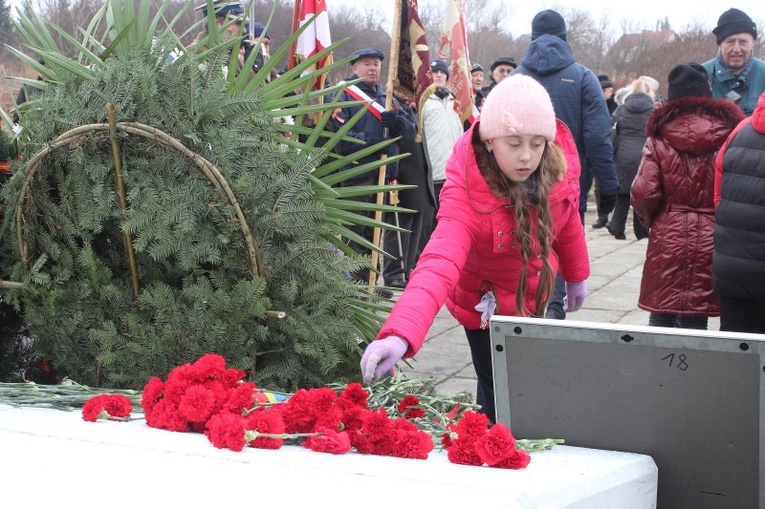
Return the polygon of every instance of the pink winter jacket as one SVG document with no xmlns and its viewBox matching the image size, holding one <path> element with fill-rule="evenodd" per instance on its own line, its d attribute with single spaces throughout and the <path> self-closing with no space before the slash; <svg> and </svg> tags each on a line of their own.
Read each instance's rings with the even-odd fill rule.
<svg viewBox="0 0 765 509">
<path fill-rule="evenodd" d="M 520 246 L 515 240 L 515 222 L 510 203 L 494 196 L 479 171 L 471 142 L 477 123 L 457 140 L 446 167 L 447 179 L 441 194 L 437 226 L 419 259 L 405 291 L 398 300 L 380 331 L 378 339 L 393 335 L 405 338 L 411 345 L 404 357 L 413 356 L 419 350 L 436 315 L 444 303 L 460 324 L 469 329 L 480 329 L 481 313 L 474 309 L 485 292 L 493 290 L 497 303 L 496 315 L 516 315 L 515 294 L 522 265 Z M 589 277 L 589 259 L 582 226 L 578 211 L 580 166 L 576 146 L 568 128 L 558 120 L 556 141 L 565 151 L 568 166 L 564 179 L 553 187 L 549 193 L 554 235 L 550 263 L 555 270 L 559 267 L 565 281 L 580 282 Z M 534 309 L 536 291 L 542 266 L 539 256 L 529 263 L 526 302 L 527 309 Z"/>
</svg>

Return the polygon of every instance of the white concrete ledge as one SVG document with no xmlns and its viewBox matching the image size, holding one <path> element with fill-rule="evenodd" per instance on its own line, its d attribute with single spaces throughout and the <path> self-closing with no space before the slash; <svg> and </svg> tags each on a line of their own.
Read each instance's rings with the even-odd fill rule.
<svg viewBox="0 0 765 509">
<path fill-rule="evenodd" d="M 100 421 L 93 423 L 82 421 L 81 413 L 29 407 L 16 408 L 0 404 L 0 450 L 2 469 L 0 480 L 8 501 L 45 495 L 48 504 L 60 508 L 112 507 L 225 507 L 231 503 L 239 507 L 262 507 L 264 503 L 287 507 L 381 508 L 412 507 L 551 508 L 602 508 L 639 509 L 656 508 L 657 468 L 650 456 L 561 446 L 534 454 L 526 470 L 507 470 L 450 464 L 444 452 L 434 451 L 426 461 L 364 455 L 353 452 L 340 456 L 318 453 L 294 445 L 277 450 L 246 448 L 243 452 L 215 449 L 202 434 L 171 432 L 149 428 L 144 421 L 120 422 Z"/>
</svg>

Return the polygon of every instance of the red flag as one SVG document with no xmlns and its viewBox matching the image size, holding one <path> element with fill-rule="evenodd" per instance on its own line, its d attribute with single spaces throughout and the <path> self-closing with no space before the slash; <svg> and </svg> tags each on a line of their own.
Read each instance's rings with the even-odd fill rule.
<svg viewBox="0 0 765 509">
<path fill-rule="evenodd" d="M 296 0 L 295 12 L 299 12 L 299 26 L 303 27 L 316 13 L 317 16 L 309 27 L 304 30 L 297 40 L 295 52 L 295 61 L 298 63 L 307 59 L 331 45 L 331 40 L 327 10 L 325 0 Z M 331 53 L 318 61 L 317 65 L 310 68 L 308 72 L 321 69 L 334 61 Z M 316 90 L 323 88 L 327 76 L 323 73 L 318 82 L 312 88 Z"/>
<path fill-rule="evenodd" d="M 446 19 L 439 50 L 440 59 L 451 61 L 450 70 L 450 77 L 448 85 L 459 103 L 457 110 L 463 122 L 469 120 L 472 124 L 473 116 L 474 94 L 471 83 L 469 54 L 464 9 L 461 0 L 448 0 Z"/>
<path fill-rule="evenodd" d="M 424 91 L 432 82 L 432 76 L 430 70 L 430 54 L 426 39 L 426 34 L 418 13 L 418 0 L 405 0 L 402 5 L 401 26 L 401 36 L 399 46 L 399 55 L 398 70 L 394 86 L 395 90 L 401 93 L 414 102 L 419 107 L 420 99 Z"/>
</svg>

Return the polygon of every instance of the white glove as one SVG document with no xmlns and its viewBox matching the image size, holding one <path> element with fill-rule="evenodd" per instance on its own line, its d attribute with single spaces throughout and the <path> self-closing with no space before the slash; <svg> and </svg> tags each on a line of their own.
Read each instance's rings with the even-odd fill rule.
<svg viewBox="0 0 765 509">
<path fill-rule="evenodd" d="M 366 384 L 380 379 L 382 375 L 393 367 L 403 356 L 409 348 L 409 343 L 403 338 L 396 336 L 389 336 L 375 341 L 368 345 L 363 354 L 360 365 L 363 379 Z"/>
</svg>

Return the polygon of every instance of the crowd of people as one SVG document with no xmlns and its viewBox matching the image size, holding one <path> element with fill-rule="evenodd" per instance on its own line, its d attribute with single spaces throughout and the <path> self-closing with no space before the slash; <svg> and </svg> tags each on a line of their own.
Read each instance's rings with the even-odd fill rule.
<svg viewBox="0 0 765 509">
<path fill-rule="evenodd" d="M 765 226 L 758 216 L 765 206 L 765 63 L 752 55 L 758 26 L 746 13 L 734 8 L 722 13 L 713 32 L 719 52 L 706 63 L 678 62 L 666 78 L 667 98 L 659 96 L 660 80 L 641 75 L 617 91 L 610 78 L 579 64 L 567 41 L 567 22 L 557 11 L 546 9 L 532 20 L 530 46 L 519 61 L 510 56 L 498 58 L 487 69 L 474 61 L 469 70 L 478 118 L 466 123 L 457 112 L 448 63 L 438 58 L 428 63 L 432 81 L 419 104 L 398 93 L 392 98 L 380 82 L 385 54 L 377 48 L 360 48 L 351 54 L 349 84 L 340 94 L 335 117 L 340 124 L 359 117 L 337 149 L 344 156 L 388 140 L 393 142 L 360 158 L 350 169 L 404 152 L 409 157 L 386 164 L 385 181 L 415 185 L 395 194 L 396 203 L 415 214 L 386 213 L 384 220 L 406 231 L 385 231 L 381 246 L 394 257 L 384 259 L 382 296 L 391 297 L 390 288 L 403 290 L 377 337 L 362 354 L 361 369 L 364 380 L 376 380 L 403 358 L 414 356 L 443 304 L 465 329 L 478 381 L 477 403 L 494 420 L 489 320 L 493 314 L 562 319 L 583 306 L 590 269 L 584 233 L 587 206 L 593 186 L 598 219 L 591 227 L 604 228 L 618 240 L 626 240 L 629 209 L 633 207 L 632 232 L 638 240 L 648 239 L 638 307 L 650 312 L 649 325 L 706 329 L 709 317 L 720 316 L 721 330 L 765 333 Z M 262 24 L 246 20 L 240 3 L 217 1 L 216 22 L 242 38 L 237 72 L 257 72 L 269 58 L 269 37 Z M 378 170 L 354 172 L 341 187 L 378 185 Z M 352 228 L 357 237 L 373 242 L 373 227 L 359 223 Z M 361 285 L 369 282 L 371 266 L 352 275 Z M 348 238 L 348 244 L 361 255 L 370 255 L 365 246 Z M 370 202 L 375 195 L 360 192 L 354 199 Z"/>
</svg>

